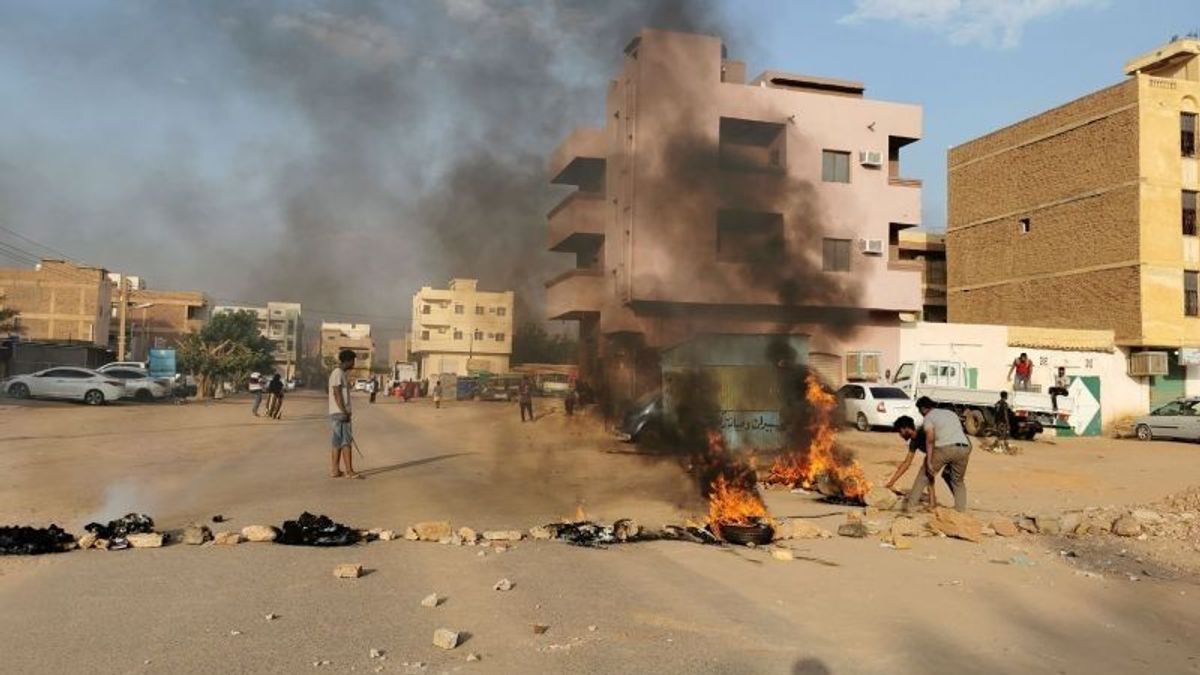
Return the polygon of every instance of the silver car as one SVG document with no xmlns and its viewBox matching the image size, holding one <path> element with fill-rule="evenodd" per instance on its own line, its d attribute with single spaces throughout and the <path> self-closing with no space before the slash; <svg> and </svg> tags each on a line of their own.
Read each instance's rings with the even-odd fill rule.
<svg viewBox="0 0 1200 675">
<path fill-rule="evenodd" d="M 172 394 L 173 382 L 171 378 L 152 378 L 146 370 L 125 365 L 117 364 L 109 364 L 99 368 L 98 372 L 123 381 L 125 388 L 125 397 L 141 401 L 147 401 L 166 398 Z"/>
<path fill-rule="evenodd" d="M 1189 397 L 1176 400 L 1166 404 L 1146 415 L 1135 419 L 1135 432 L 1138 439 L 1148 441 L 1157 438 L 1169 438 L 1185 440 L 1200 440 L 1200 397 Z"/>
<path fill-rule="evenodd" d="M 126 392 L 123 381 L 86 368 L 64 366 L 52 368 L 26 375 L 21 375 L 10 378 L 4 383 L 4 391 L 15 398 L 50 398 L 80 400 L 90 405 L 99 405 L 122 398 Z"/>
</svg>

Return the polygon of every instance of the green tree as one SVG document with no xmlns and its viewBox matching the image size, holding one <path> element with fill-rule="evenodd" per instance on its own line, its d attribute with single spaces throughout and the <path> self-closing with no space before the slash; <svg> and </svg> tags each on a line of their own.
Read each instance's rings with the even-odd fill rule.
<svg viewBox="0 0 1200 675">
<path fill-rule="evenodd" d="M 561 334 L 550 334 L 540 322 L 528 321 L 518 326 L 513 337 L 513 346 L 512 363 L 517 364 L 535 363 L 558 364 L 569 364 L 576 363 L 578 356 L 578 342 L 569 336 Z"/>
<path fill-rule="evenodd" d="M 259 334 L 256 315 L 251 312 L 239 311 L 215 315 L 201 330 L 189 334 L 180 342 L 177 357 L 181 369 L 197 378 L 198 389 L 200 397 L 211 396 L 223 381 L 241 382 L 253 371 L 270 371 L 273 364 L 273 343 Z"/>
<path fill-rule="evenodd" d="M 19 311 L 12 308 L 0 307 L 0 333 L 17 333 L 21 331 L 21 327 L 18 320 L 19 315 Z"/>
</svg>

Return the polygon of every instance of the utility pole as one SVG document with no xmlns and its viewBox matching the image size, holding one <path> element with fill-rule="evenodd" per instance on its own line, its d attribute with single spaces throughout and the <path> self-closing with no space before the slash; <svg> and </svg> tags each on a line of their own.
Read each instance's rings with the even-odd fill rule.
<svg viewBox="0 0 1200 675">
<path fill-rule="evenodd" d="M 117 361 L 126 361 L 126 315 L 128 302 L 127 291 L 127 283 L 125 275 L 121 274 L 119 277 L 119 325 L 117 357 Z"/>
</svg>

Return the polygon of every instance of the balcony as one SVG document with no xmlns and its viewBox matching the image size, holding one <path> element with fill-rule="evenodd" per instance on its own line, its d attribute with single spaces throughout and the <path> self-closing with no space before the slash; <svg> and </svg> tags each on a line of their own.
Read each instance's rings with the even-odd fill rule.
<svg viewBox="0 0 1200 675">
<path fill-rule="evenodd" d="M 594 188 L 598 180 L 602 189 L 607 149 L 605 129 L 581 127 L 572 131 L 553 152 L 547 165 L 547 172 L 551 183 Z"/>
<path fill-rule="evenodd" d="M 888 184 L 892 186 L 907 187 L 913 187 L 918 188 L 922 187 L 922 180 L 918 179 L 914 179 L 897 177 L 888 177 Z"/>
<path fill-rule="evenodd" d="M 572 269 L 559 275 L 546 283 L 546 310 L 548 319 L 567 320 L 579 320 L 591 314 L 598 314 L 603 306 L 605 285 L 603 269 Z"/>
<path fill-rule="evenodd" d="M 557 252 L 576 252 L 584 248 L 595 248 L 598 239 L 603 239 L 605 228 L 605 199 L 603 195 L 589 192 L 577 191 L 570 194 L 547 214 L 549 225 L 548 249 Z"/>
</svg>

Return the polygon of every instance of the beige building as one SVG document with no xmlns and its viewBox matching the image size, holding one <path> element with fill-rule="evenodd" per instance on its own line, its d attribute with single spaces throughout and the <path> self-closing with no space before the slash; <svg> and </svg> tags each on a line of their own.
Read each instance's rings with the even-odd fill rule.
<svg viewBox="0 0 1200 675">
<path fill-rule="evenodd" d="M 410 362 L 411 358 L 410 341 L 410 335 L 407 334 L 400 338 L 393 338 L 388 341 L 388 364 L 389 368 L 393 366 L 397 363 L 403 363 Z"/>
<path fill-rule="evenodd" d="M 239 311 L 249 312 L 256 315 L 260 334 L 274 343 L 274 368 L 282 376 L 289 379 L 296 377 L 301 359 L 305 356 L 303 315 L 301 303 L 281 302 L 268 302 L 266 306 L 238 306 L 224 305 L 213 308 L 213 314 L 228 313 Z"/>
<path fill-rule="evenodd" d="M 573 267 L 547 282 L 547 318 L 579 322 L 581 379 L 601 380 L 614 399 L 631 397 L 660 385 L 662 352 L 704 334 L 733 335 L 740 345 L 755 345 L 786 332 L 833 385 L 857 371 L 850 364 L 896 362 L 901 317 L 915 318 L 922 308 L 919 262 L 898 258 L 899 233 L 920 224 L 921 181 L 903 176 L 903 149 L 921 138 L 922 112 L 920 106 L 868 99 L 859 82 L 771 71 L 747 80 L 744 63 L 728 59 L 720 37 L 645 29 L 626 46 L 621 68 L 609 85 L 601 128 L 578 128 L 563 140 L 547 163 L 550 182 L 573 188 L 548 215 L 548 249 L 572 255 Z M 737 361 L 738 365 L 770 359 L 752 346 Z"/>
<path fill-rule="evenodd" d="M 367 324 L 322 322 L 320 334 L 321 356 L 326 366 L 336 365 L 338 353 L 344 349 L 352 349 L 356 355 L 355 365 L 350 374 L 356 377 L 368 377 L 371 373 L 375 352 L 375 344 L 371 334 L 371 326 Z"/>
<path fill-rule="evenodd" d="M 912 261 L 920 265 L 923 301 L 921 315 L 925 322 L 947 322 L 946 282 L 947 268 L 944 234 L 920 230 L 910 230 L 901 231 L 895 255 L 899 260 Z"/>
<path fill-rule="evenodd" d="M 45 259 L 32 268 L 0 268 L 0 306 L 19 310 L 18 324 L 21 338 L 29 340 L 61 340 L 86 341 L 106 348 L 109 342 L 110 324 L 111 287 L 105 269 L 77 265 L 63 260 Z"/>
<path fill-rule="evenodd" d="M 202 328 L 208 320 L 211 307 L 207 298 L 202 292 L 143 289 L 127 292 L 126 326 L 128 355 L 124 358 L 145 362 L 149 355 L 149 349 L 174 348 L 183 337 Z M 114 300 L 112 324 L 115 334 L 120 324 L 118 292 L 114 289 Z M 110 337 L 110 347 L 115 350 L 117 346 L 117 335 Z"/>
<path fill-rule="evenodd" d="M 477 290 L 477 279 L 450 279 L 447 290 L 424 287 L 413 296 L 411 343 L 411 356 L 418 364 L 420 378 L 427 378 L 446 373 L 465 375 L 475 372 L 507 373 L 512 351 L 514 296 L 512 291 L 493 292 Z"/>
<path fill-rule="evenodd" d="M 948 303 L 949 321 L 1114 330 L 1118 345 L 1131 349 L 1130 374 L 1151 376 L 1151 405 L 1185 393 L 1185 381 L 1200 379 L 1200 305 L 1197 301 L 1200 249 L 1196 215 L 1200 176 L 1196 137 L 1200 107 L 1200 40 L 1183 38 L 1127 62 L 1126 80 L 949 150 Z"/>
</svg>

